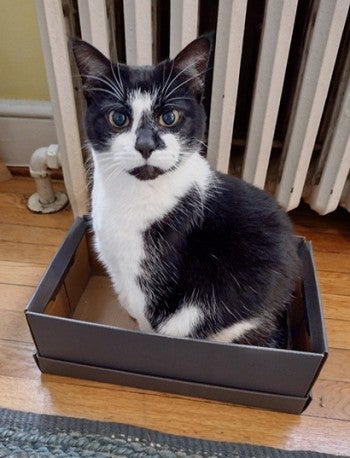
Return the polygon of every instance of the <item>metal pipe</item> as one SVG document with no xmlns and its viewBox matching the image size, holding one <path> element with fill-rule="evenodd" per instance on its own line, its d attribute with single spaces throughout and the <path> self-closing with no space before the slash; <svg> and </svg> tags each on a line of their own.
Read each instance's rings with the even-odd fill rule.
<svg viewBox="0 0 350 458">
<path fill-rule="evenodd" d="M 52 172 L 52 169 L 59 169 L 61 166 L 59 159 L 59 154 L 58 145 L 50 145 L 50 146 L 37 149 L 32 155 L 30 162 L 29 170 L 31 175 L 34 179 L 36 184 L 37 192 L 32 195 L 28 200 L 27 205 L 30 210 L 37 213 L 51 213 L 56 212 L 65 207 L 68 202 L 66 194 L 59 192 L 55 192 L 53 188 L 50 176 Z"/>
</svg>

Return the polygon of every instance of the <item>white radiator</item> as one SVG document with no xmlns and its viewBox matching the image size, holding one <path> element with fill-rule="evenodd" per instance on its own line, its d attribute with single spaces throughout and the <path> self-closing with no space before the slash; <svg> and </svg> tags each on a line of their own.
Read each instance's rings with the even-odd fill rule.
<svg viewBox="0 0 350 458">
<path fill-rule="evenodd" d="M 90 42 L 108 56 L 116 57 L 119 39 L 125 43 L 126 63 L 133 64 L 153 64 L 159 52 L 159 27 L 168 35 L 170 58 L 198 35 L 206 8 L 210 7 L 209 15 L 215 10 L 216 42 L 208 137 L 207 157 L 213 167 L 221 171 L 234 173 L 247 181 L 272 192 L 286 211 L 297 207 L 302 197 L 320 214 L 331 212 L 341 205 L 350 211 L 350 49 L 349 0 L 299 0 L 267 0 L 263 3 L 243 0 L 221 0 L 209 2 L 204 0 L 80 0 L 36 0 L 39 25 L 65 179 L 73 210 L 76 215 L 86 213 L 87 189 L 77 114 L 75 90 L 73 86 L 67 36 L 74 35 L 79 23 L 82 38 Z M 258 50 L 256 63 L 242 74 L 251 40 L 249 25 L 254 14 L 254 4 L 263 9 L 257 43 L 252 43 Z M 242 104 L 247 105 L 249 123 L 241 138 L 234 127 L 240 123 L 239 114 Z M 240 89 L 250 77 L 253 89 L 247 102 L 242 96 Z M 166 19 L 159 11 L 159 2 L 168 5 L 169 14 Z M 276 137 L 282 117 L 284 125 L 283 140 Z M 123 38 L 117 24 L 117 15 L 123 24 Z M 308 17 L 303 18 L 306 2 Z"/>
</svg>

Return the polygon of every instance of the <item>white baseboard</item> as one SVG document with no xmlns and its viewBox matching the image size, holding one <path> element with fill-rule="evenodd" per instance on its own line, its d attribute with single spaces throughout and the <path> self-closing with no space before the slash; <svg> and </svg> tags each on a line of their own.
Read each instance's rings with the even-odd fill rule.
<svg viewBox="0 0 350 458">
<path fill-rule="evenodd" d="M 34 100 L 5 99 L 0 99 L 0 117 L 13 117 L 32 118 L 51 119 L 53 118 L 52 109 L 52 105 L 50 101 Z"/>
<path fill-rule="evenodd" d="M 52 107 L 50 102 L 44 101 L 10 100 L 6 99 L 0 99 L 0 157 L 8 166 L 28 166 L 32 154 L 38 147 L 47 146 L 53 143 L 57 143 L 57 139 L 52 114 Z"/>
</svg>

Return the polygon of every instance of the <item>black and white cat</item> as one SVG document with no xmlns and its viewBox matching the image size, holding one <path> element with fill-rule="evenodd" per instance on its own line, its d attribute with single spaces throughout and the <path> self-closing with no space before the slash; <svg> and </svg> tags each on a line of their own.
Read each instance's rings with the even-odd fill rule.
<svg viewBox="0 0 350 458">
<path fill-rule="evenodd" d="M 167 60 L 156 66 L 133 67 L 113 64 L 91 45 L 79 40 L 73 41 L 73 49 L 83 82 L 83 88 L 87 104 L 85 125 L 94 163 L 92 202 L 92 217 L 96 249 L 111 278 L 121 304 L 137 321 L 141 330 L 172 336 L 208 339 L 217 342 L 230 342 L 278 347 L 285 345 L 283 317 L 287 305 L 291 300 L 299 274 L 299 264 L 295 242 L 288 217 L 268 194 L 236 178 L 212 171 L 202 154 L 206 118 L 203 106 L 204 81 L 212 40 L 204 36 L 191 43 L 173 60 Z"/>
</svg>

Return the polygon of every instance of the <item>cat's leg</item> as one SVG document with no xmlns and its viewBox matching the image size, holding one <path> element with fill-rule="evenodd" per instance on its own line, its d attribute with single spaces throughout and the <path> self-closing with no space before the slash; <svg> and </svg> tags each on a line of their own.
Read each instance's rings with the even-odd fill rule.
<svg viewBox="0 0 350 458">
<path fill-rule="evenodd" d="M 199 324 L 203 321 L 204 315 L 202 311 L 199 307 L 192 304 L 183 304 L 176 312 L 170 315 L 163 321 L 157 326 L 157 332 L 164 335 L 176 337 L 188 337 L 193 335 L 195 330 Z"/>
<path fill-rule="evenodd" d="M 238 339 L 234 340 L 233 343 L 244 344 L 259 346 L 269 347 L 274 348 L 287 348 L 288 342 L 288 331 L 286 318 L 287 317 L 283 316 L 277 319 L 275 323 L 271 323 L 271 321 L 265 322 L 262 319 L 262 324 L 258 327 L 249 331 Z"/>
</svg>

